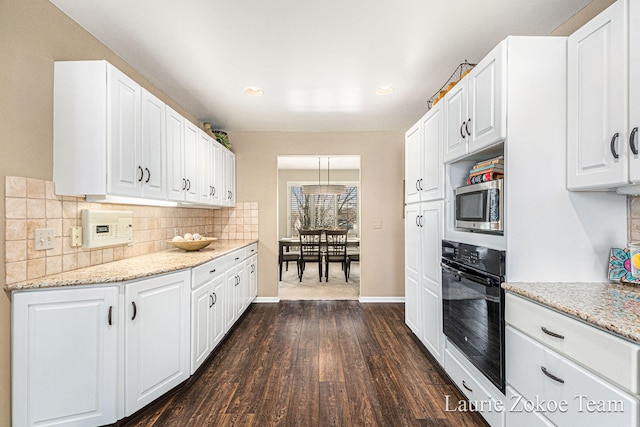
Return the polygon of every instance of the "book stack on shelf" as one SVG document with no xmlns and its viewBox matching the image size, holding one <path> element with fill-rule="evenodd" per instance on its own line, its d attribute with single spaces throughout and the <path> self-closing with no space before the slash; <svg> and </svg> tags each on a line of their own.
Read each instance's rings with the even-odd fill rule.
<svg viewBox="0 0 640 427">
<path fill-rule="evenodd" d="M 494 158 L 479 162 L 475 164 L 469 173 L 469 176 L 467 180 L 467 185 L 480 183 L 497 179 L 502 179 L 504 176 L 504 156 L 499 156 Z"/>
</svg>

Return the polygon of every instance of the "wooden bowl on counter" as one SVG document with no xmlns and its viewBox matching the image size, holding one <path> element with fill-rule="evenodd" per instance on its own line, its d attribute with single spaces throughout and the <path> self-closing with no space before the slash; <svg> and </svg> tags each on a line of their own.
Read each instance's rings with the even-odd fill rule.
<svg viewBox="0 0 640 427">
<path fill-rule="evenodd" d="M 212 237 L 203 237 L 199 240 L 186 240 L 180 241 L 166 240 L 166 242 L 172 245 L 177 248 L 187 251 L 196 251 L 204 248 L 212 243 L 213 241 L 218 240 L 218 238 Z"/>
</svg>

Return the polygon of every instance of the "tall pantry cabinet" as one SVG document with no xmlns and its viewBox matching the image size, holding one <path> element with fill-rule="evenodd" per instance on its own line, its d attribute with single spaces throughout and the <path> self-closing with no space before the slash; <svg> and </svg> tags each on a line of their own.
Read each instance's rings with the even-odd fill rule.
<svg viewBox="0 0 640 427">
<path fill-rule="evenodd" d="M 405 312 L 407 324 L 437 360 L 441 363 L 444 338 L 442 331 L 442 313 L 440 257 L 443 232 L 444 188 L 444 176 L 442 132 L 443 123 L 442 106 L 437 104 L 406 133 L 405 142 L 405 169 L 406 173 L 405 188 L 405 200 L 407 204 L 405 208 Z"/>
</svg>

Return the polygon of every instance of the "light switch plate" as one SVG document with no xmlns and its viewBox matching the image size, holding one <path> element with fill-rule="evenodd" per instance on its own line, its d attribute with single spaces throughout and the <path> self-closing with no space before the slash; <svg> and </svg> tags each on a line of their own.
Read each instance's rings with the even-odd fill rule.
<svg viewBox="0 0 640 427">
<path fill-rule="evenodd" d="M 54 229 L 35 229 L 34 246 L 34 250 L 45 250 L 54 248 Z"/>
<path fill-rule="evenodd" d="M 382 221 L 381 219 L 377 219 L 373 221 L 373 229 L 382 229 Z"/>
</svg>

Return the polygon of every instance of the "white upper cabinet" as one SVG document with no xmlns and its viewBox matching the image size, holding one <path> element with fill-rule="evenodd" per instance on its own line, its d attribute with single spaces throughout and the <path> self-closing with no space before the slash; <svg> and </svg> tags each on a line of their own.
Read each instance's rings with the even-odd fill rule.
<svg viewBox="0 0 640 427">
<path fill-rule="evenodd" d="M 408 131 L 405 136 L 405 199 L 406 203 L 411 203 L 423 201 L 442 199 L 444 195 L 444 170 L 442 154 L 442 104 L 435 106 Z"/>
<path fill-rule="evenodd" d="M 235 157 L 228 150 L 224 150 L 201 130 L 106 61 L 63 61 L 54 63 L 54 180 L 57 194 L 84 197 L 92 201 L 109 200 L 110 196 L 120 196 L 220 206 L 235 206 Z M 207 139 L 212 147 L 204 157 L 199 156 L 201 138 Z M 227 160 L 221 159 L 223 150 Z M 119 198 L 118 203 L 127 202 Z"/>
<path fill-rule="evenodd" d="M 630 170 L 630 180 L 635 183 L 640 181 L 640 157 L 636 154 L 640 148 L 640 43 L 640 5 L 638 1 L 629 3 L 629 76 L 629 124 L 627 128 L 629 129 L 629 142 L 632 155 Z"/>
<path fill-rule="evenodd" d="M 183 171 L 184 167 L 184 161 L 185 119 L 167 105 L 166 110 L 166 139 L 167 161 L 167 195 L 168 199 L 176 201 L 185 201 L 186 188 Z"/>
<path fill-rule="evenodd" d="M 503 41 L 496 47 L 472 69 L 470 73 L 448 92 L 443 99 L 445 120 L 446 125 L 444 134 L 445 144 L 444 162 L 449 162 L 462 158 L 467 154 L 475 152 L 502 141 L 506 138 L 506 81 L 507 42 Z"/>
<path fill-rule="evenodd" d="M 421 154 L 422 148 L 422 131 L 421 120 L 405 133 L 405 203 L 412 203 L 420 201 L 420 181 L 422 178 L 422 158 Z"/>
<path fill-rule="evenodd" d="M 141 146 L 142 158 L 141 166 L 143 179 L 142 181 L 143 189 L 142 195 L 145 197 L 151 197 L 157 199 L 166 199 L 166 169 L 165 165 L 166 153 L 166 146 L 165 137 L 166 133 L 165 116 L 165 104 L 147 91 L 142 88 Z"/>
<path fill-rule="evenodd" d="M 627 34 L 625 33 L 626 7 L 625 1 L 620 0 L 590 21 L 568 38 L 568 174 L 567 181 L 569 189 L 611 188 L 628 183 L 629 152 L 627 144 L 626 111 L 625 93 L 627 88 Z"/>
<path fill-rule="evenodd" d="M 469 152 L 476 152 L 483 148 L 504 140 L 506 136 L 506 72 L 507 50 L 506 42 L 502 42 L 468 74 L 468 112 L 469 116 L 463 130 L 468 134 Z"/>
<path fill-rule="evenodd" d="M 141 87 L 131 79 L 110 65 L 107 69 L 107 84 L 109 95 L 107 102 L 107 110 L 109 126 L 105 149 L 110 153 L 109 164 L 109 186 L 107 191 L 113 194 L 135 196 L 140 196 L 142 192 L 142 184 L 144 177 L 144 171 L 142 167 L 142 150 L 140 132 Z"/>
<path fill-rule="evenodd" d="M 222 196 L 223 198 L 223 206 L 235 206 L 236 202 L 235 185 L 236 178 L 235 173 L 235 154 L 227 150 L 222 150 L 223 152 L 224 188 L 225 190 Z"/>
<path fill-rule="evenodd" d="M 444 105 L 444 113 L 446 118 L 445 139 L 445 146 L 444 161 L 447 162 L 460 158 L 467 154 L 468 150 L 467 139 L 469 135 L 468 123 L 467 119 L 468 115 L 467 111 L 467 86 L 468 78 L 465 78 L 454 86 L 441 101 L 440 103 Z"/>
</svg>

